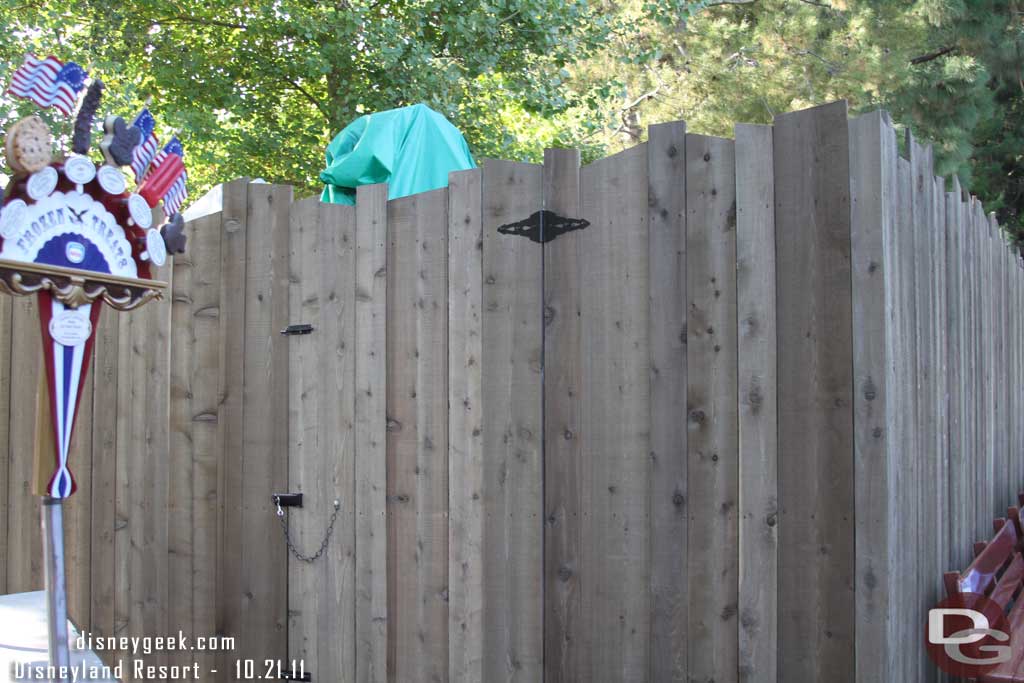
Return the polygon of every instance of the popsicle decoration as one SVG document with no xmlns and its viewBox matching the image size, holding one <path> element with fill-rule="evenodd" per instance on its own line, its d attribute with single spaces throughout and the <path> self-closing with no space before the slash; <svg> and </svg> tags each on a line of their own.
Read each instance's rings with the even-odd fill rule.
<svg viewBox="0 0 1024 683">
<path fill-rule="evenodd" d="M 185 244 L 184 223 L 176 213 L 184 199 L 184 169 L 179 142 L 156 152 L 154 126 L 147 110 L 149 128 L 126 124 L 119 116 L 102 118 L 105 134 L 99 146 L 106 161 L 101 166 L 89 158 L 94 120 L 104 86 L 94 80 L 76 118 L 72 154 L 55 156 L 53 137 L 43 120 L 34 116 L 15 123 L 7 132 L 4 151 L 14 175 L 0 205 L 0 291 L 16 295 L 37 294 L 54 446 L 52 472 L 40 494 L 62 499 L 71 496 L 77 488 L 68 460 L 78 406 L 86 377 L 101 304 L 123 311 L 131 310 L 161 296 L 166 284 L 153 279 L 152 266 L 163 266 L 168 253 L 182 253 Z M 41 60 L 29 55 L 15 74 L 10 91 L 46 107 L 54 106 L 69 115 L 84 84 L 85 72 L 72 63 L 64 64 L 52 57 Z M 136 175 L 145 174 L 140 192 L 130 192 L 122 168 L 140 160 L 144 160 Z M 152 209 L 163 199 L 164 213 Z M 146 144 L 155 151 L 146 160 Z"/>
<path fill-rule="evenodd" d="M 164 200 L 164 210 L 167 215 L 175 214 L 188 194 L 185 187 L 186 176 L 183 158 L 183 149 L 177 137 L 173 137 L 153 158 L 148 172 L 139 189 L 139 194 L 154 208 L 160 200 Z"/>
</svg>

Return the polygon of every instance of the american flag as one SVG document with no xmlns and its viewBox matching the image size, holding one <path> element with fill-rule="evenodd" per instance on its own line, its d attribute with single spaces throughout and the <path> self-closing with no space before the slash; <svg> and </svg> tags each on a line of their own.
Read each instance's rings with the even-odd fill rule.
<svg viewBox="0 0 1024 683">
<path fill-rule="evenodd" d="M 40 60 L 30 53 L 26 56 L 23 64 L 15 72 L 8 90 L 11 94 L 31 100 L 41 107 L 46 108 L 54 106 L 66 115 L 70 115 L 75 107 L 77 96 L 84 86 L 87 74 L 80 66 L 73 62 L 63 63 L 52 55 Z"/>
<path fill-rule="evenodd" d="M 187 175 L 182 165 L 181 171 L 163 197 L 165 215 L 170 216 L 177 212 L 188 195 L 186 185 Z M 179 139 L 175 136 L 155 155 L 152 164 L 152 171 L 155 172 L 168 161 L 169 155 L 175 155 L 183 161 L 183 148 Z"/>
<path fill-rule="evenodd" d="M 144 107 L 131 124 L 142 132 L 141 143 L 133 149 L 131 167 L 134 173 L 137 184 L 141 182 L 146 171 L 153 159 L 158 147 L 158 140 L 155 133 L 155 121 L 148 109 Z"/>
<path fill-rule="evenodd" d="M 186 184 L 187 178 L 187 173 L 183 171 L 163 199 L 164 203 L 164 211 L 166 215 L 170 216 L 178 212 L 184 201 L 188 196 Z"/>
</svg>

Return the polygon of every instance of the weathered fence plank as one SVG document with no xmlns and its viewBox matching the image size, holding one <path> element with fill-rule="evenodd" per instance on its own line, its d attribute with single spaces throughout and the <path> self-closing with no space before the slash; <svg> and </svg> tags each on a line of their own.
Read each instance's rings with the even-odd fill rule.
<svg viewBox="0 0 1024 683">
<path fill-rule="evenodd" d="M 525 219 L 542 208 L 543 169 L 539 166 L 487 159 L 483 166 L 483 323 L 482 366 L 489 373 L 483 385 L 484 491 L 484 680 L 532 682 L 544 678 L 544 596 L 543 583 L 544 513 L 542 448 L 544 436 L 542 389 L 542 316 L 543 256 L 541 246 L 523 238 L 497 233 L 498 227 Z"/>
<path fill-rule="evenodd" d="M 36 427 L 35 410 L 42 360 L 40 349 L 40 326 L 35 297 L 22 297 L 11 301 L 11 347 L 12 361 L 10 377 L 10 402 L 8 486 L 7 500 L 9 537 L 17 539 L 19 552 L 8 552 L 4 559 L 7 566 L 7 591 L 14 593 L 43 589 L 42 543 L 40 530 L 40 504 L 33 492 L 33 458 Z"/>
<path fill-rule="evenodd" d="M 895 219 L 894 186 L 897 154 L 891 129 L 880 111 L 850 120 L 851 228 L 851 252 L 853 321 L 854 425 L 854 452 L 856 551 L 855 567 L 856 589 L 863 597 L 857 601 L 856 624 L 857 681 L 866 682 L 890 679 L 896 655 L 890 617 L 890 555 L 899 539 L 895 516 L 890 511 L 890 503 L 897 489 L 896 454 L 889 437 L 898 436 L 891 419 L 890 390 L 896 383 L 891 358 L 895 338 L 889 315 L 893 305 L 891 284 Z"/>
<path fill-rule="evenodd" d="M 997 510 L 993 488 L 995 475 L 994 414 L 993 406 L 992 373 L 994 336 L 991 332 L 993 323 L 992 288 L 992 256 L 989 226 L 980 201 L 974 200 L 973 205 L 972 226 L 978 245 L 977 302 L 980 313 L 979 331 L 985 331 L 978 335 L 979 373 L 978 397 L 979 401 L 978 423 L 981 434 L 978 464 L 979 468 L 977 485 L 979 489 L 977 518 L 978 532 L 976 540 L 986 538 L 990 522 Z"/>
<path fill-rule="evenodd" d="M 357 188 L 355 264 L 355 392 L 356 562 L 356 593 L 355 614 L 356 680 L 377 683 L 387 682 L 388 588 L 387 526 L 386 407 L 387 224 L 387 185 L 376 184 Z"/>
<path fill-rule="evenodd" d="M 170 340 L 168 461 L 170 472 L 167 481 L 167 561 L 169 602 L 166 629 L 190 638 L 215 634 L 215 612 L 217 552 L 216 539 L 217 451 L 216 447 L 217 367 L 219 348 L 218 312 L 221 217 L 216 213 L 192 222 L 188 254 L 176 258 L 173 263 L 173 286 L 164 305 L 170 305 Z M 166 653 L 166 664 L 187 666 L 197 661 L 205 670 L 216 667 L 210 653 L 198 650 Z M 101 454 L 94 449 L 93 479 L 98 485 L 113 474 L 101 465 Z M 116 339 L 104 338 L 97 341 L 118 347 Z M 100 397 L 102 374 L 97 376 L 96 395 Z M 147 344 L 143 355 L 161 351 Z M 95 372 L 116 372 L 116 368 L 97 367 Z M 105 316 L 133 315 L 104 311 Z"/>
<path fill-rule="evenodd" d="M 921 146 L 908 129 L 906 139 L 911 171 L 911 215 L 915 257 L 914 284 L 916 319 L 914 334 L 916 341 L 916 409 L 915 428 L 918 435 L 917 451 L 913 454 L 918 464 L 916 488 L 919 524 L 933 517 L 931 513 L 939 490 L 938 461 L 934 453 L 936 422 L 934 383 L 934 291 L 932 280 L 935 268 L 930 229 L 933 221 L 931 199 L 933 187 L 931 182 L 932 158 L 931 149 Z M 937 602 L 932 588 L 945 569 L 936 566 L 937 536 L 933 529 L 926 533 L 918 532 L 918 554 L 914 566 L 918 574 L 915 613 L 923 613 Z M 916 653 L 922 667 L 921 680 L 934 680 L 934 667 L 920 648 Z"/>
<path fill-rule="evenodd" d="M 583 384 L 581 346 L 581 277 L 584 231 L 573 231 L 543 245 L 544 395 L 543 435 L 544 551 L 544 666 L 546 678 L 553 681 L 578 680 L 585 656 L 585 621 L 582 609 L 584 570 L 581 545 L 583 524 L 582 442 L 580 437 Z M 543 185 L 543 205 L 546 210 L 566 218 L 581 217 L 580 176 L 580 156 L 577 150 L 545 150 Z M 542 224 L 542 240 L 553 227 Z"/>
<path fill-rule="evenodd" d="M 447 680 L 448 674 L 448 467 L 447 296 L 447 189 L 390 201 L 388 208 L 388 396 L 389 559 L 389 674 L 403 681 Z"/>
<path fill-rule="evenodd" d="M 247 270 L 248 179 L 241 178 L 223 186 L 222 234 L 220 279 L 221 293 L 219 384 L 218 436 L 222 460 L 218 476 L 220 496 L 218 547 L 227 550 L 230 544 L 235 552 L 224 552 L 217 569 L 217 595 L 218 633 L 238 637 L 242 628 L 241 603 L 236 592 L 242 580 L 242 557 L 237 544 L 242 537 L 243 511 L 243 461 L 245 349 L 246 333 L 245 321 Z M 218 658 L 218 670 L 230 671 L 241 654 L 224 652 Z"/>
<path fill-rule="evenodd" d="M 321 203 L 314 197 L 292 205 L 289 230 L 290 244 L 289 284 L 290 324 L 312 324 L 312 333 L 287 337 L 289 364 L 289 425 L 288 490 L 304 493 L 303 508 L 287 515 L 298 552 L 308 557 L 316 554 L 325 539 L 328 543 L 321 558 L 308 563 L 288 556 L 289 660 L 302 659 L 307 670 L 319 677 L 348 681 L 355 676 L 354 589 L 355 522 L 354 443 L 354 278 L 355 212 L 352 208 Z"/>
<path fill-rule="evenodd" d="M 1021 265 L 1019 252 L 1011 246 L 1009 272 L 1010 277 L 1009 287 L 1012 297 L 1009 312 L 1012 327 L 1009 338 L 1013 365 L 1009 387 L 1010 397 L 1010 412 L 1014 428 L 1011 454 L 1016 466 L 1012 483 L 1024 489 L 1024 458 L 1019 457 L 1024 451 L 1024 427 L 1022 413 L 1024 409 L 1021 399 L 1024 376 L 1022 372 L 1022 346 L 1019 342 L 1024 336 L 1024 327 L 1021 323 L 1020 313 L 1024 310 L 1024 299 L 1021 292 Z"/>
<path fill-rule="evenodd" d="M 169 501 L 169 471 L 167 460 L 170 446 L 169 427 L 169 363 L 171 304 L 166 299 L 133 312 L 130 316 L 119 315 L 121 338 L 118 380 L 117 460 L 126 462 L 127 499 L 126 503 L 127 545 L 124 562 L 126 593 L 130 598 L 125 606 L 126 630 L 123 635 L 140 636 L 167 631 L 169 610 L 168 531 L 166 517 Z M 166 653 L 154 651 L 151 655 L 138 655 L 147 666 L 165 664 Z M 166 266 L 153 274 L 156 278 L 171 283 L 171 268 Z"/>
<path fill-rule="evenodd" d="M 0 563 L 0 593 L 8 593 L 7 584 L 9 547 L 9 517 L 10 513 L 9 496 L 9 464 L 16 455 L 11 452 L 10 433 L 11 387 L 12 357 L 11 349 L 12 333 L 12 298 L 0 295 L 0 558 L 4 558 Z"/>
<path fill-rule="evenodd" d="M 195 344 L 190 366 L 189 415 L 191 423 L 192 492 L 191 522 L 192 526 L 192 633 L 197 636 L 211 636 L 217 634 L 217 569 L 224 551 L 218 544 L 217 532 L 219 513 L 218 509 L 220 448 L 218 433 L 219 373 L 221 338 L 221 280 L 220 276 L 222 229 L 222 214 L 216 213 L 195 221 L 189 236 L 189 261 L 192 267 L 192 290 L 190 294 L 190 325 Z M 199 663 L 201 672 L 217 668 L 215 653 L 207 651 L 189 651 L 190 659 Z M 179 351 L 172 346 L 172 357 Z M 99 455 L 94 449 L 94 463 Z"/>
<path fill-rule="evenodd" d="M 895 357 L 899 379 L 893 399 L 900 439 L 901 458 L 899 466 L 901 495 L 897 501 L 895 513 L 899 522 L 900 540 L 894 564 L 903 570 L 897 576 L 898 588 L 893 590 L 899 613 L 914 614 L 918 608 L 918 585 L 919 529 L 918 502 L 919 474 L 917 416 L 917 398 L 915 251 L 912 206 L 912 180 L 910 162 L 900 157 L 897 161 L 896 189 L 899 202 L 895 235 L 897 259 L 894 265 L 897 275 L 893 283 L 897 290 L 895 314 L 899 340 Z M 907 680 L 917 680 L 921 665 L 921 657 L 916 653 L 899 658 L 900 670 L 893 674 Z M 908 643 L 920 632 L 910 619 L 897 619 L 899 634 L 897 642 Z"/>
<path fill-rule="evenodd" d="M 936 550 L 933 561 L 936 573 L 931 579 L 931 599 L 930 608 L 946 595 L 942 577 L 949 554 L 949 528 L 952 522 L 949 516 L 949 426 L 947 341 L 949 330 L 946 294 L 946 242 L 944 238 L 945 206 L 943 199 L 944 180 L 929 174 L 925 182 L 932 185 L 932 222 L 929 233 L 933 254 L 934 272 L 932 281 L 934 302 L 933 337 L 933 391 L 935 411 L 935 432 L 932 437 L 933 449 L 932 457 L 937 459 L 936 492 L 928 513 L 941 522 L 935 526 Z"/>
<path fill-rule="evenodd" d="M 647 241 L 648 188 L 646 147 L 641 145 L 580 169 L 581 214 L 591 225 L 579 232 L 580 298 L 580 432 L 580 452 L 582 539 L 580 575 L 584 642 L 578 680 L 607 681 L 648 679 L 649 626 L 647 488 L 647 461 L 649 450 L 648 246 Z"/>
<path fill-rule="evenodd" d="M 958 179 L 954 177 L 952 191 L 945 193 L 945 230 L 947 281 L 946 294 L 949 336 L 947 350 L 949 397 L 948 407 L 949 413 L 948 433 L 949 443 L 949 502 L 950 518 L 949 541 L 949 559 L 954 567 L 965 567 L 969 564 L 968 553 L 972 540 L 968 525 L 972 517 L 970 491 L 974 482 L 969 469 L 972 458 L 967 446 L 967 421 L 965 404 L 970 398 L 965 389 L 965 368 L 966 348 L 964 342 L 966 334 L 965 321 L 966 312 L 962 304 L 963 297 L 964 275 L 962 232 L 962 210 L 961 193 Z"/>
<path fill-rule="evenodd" d="M 687 275 L 687 357 L 688 543 L 689 549 L 687 571 L 689 586 L 688 665 L 691 676 L 727 682 L 737 680 L 738 627 L 737 612 L 739 569 L 737 556 L 739 484 L 737 373 L 736 230 L 735 150 L 732 141 L 690 134 L 686 139 Z"/>
<path fill-rule="evenodd" d="M 170 297 L 170 345 L 174 352 L 170 354 L 169 382 L 168 479 L 167 538 L 168 594 L 176 597 L 168 606 L 168 628 L 181 631 L 189 637 L 206 634 L 193 634 L 192 619 L 194 606 L 192 553 L 194 528 L 192 521 L 193 495 L 193 427 L 191 397 L 193 360 L 199 351 L 193 329 L 193 294 L 197 288 L 192 260 L 195 244 L 187 256 L 175 258 L 170 262 L 173 282 Z M 167 664 L 186 665 L 195 660 L 189 652 L 167 653 Z M 205 228 L 202 221 L 193 224 L 193 230 Z"/>
<path fill-rule="evenodd" d="M 448 289 L 449 447 L 448 458 L 449 532 L 449 681 L 471 683 L 483 680 L 483 606 L 484 584 L 483 561 L 484 501 L 483 403 L 481 398 L 483 249 L 482 240 L 482 178 L 479 169 L 450 174 L 448 221 Z"/>
<path fill-rule="evenodd" d="M 346 206 L 320 204 L 320 275 L 320 364 L 323 380 L 321 393 L 319 449 L 322 465 L 318 506 L 313 498 L 310 512 L 316 509 L 321 513 L 310 517 L 313 528 L 325 534 L 324 526 L 326 513 L 337 510 L 338 514 L 324 557 L 322 589 L 328 600 L 318 600 L 317 608 L 321 643 L 319 654 L 321 676 L 347 680 L 355 677 L 355 630 L 352 616 L 355 610 L 355 449 L 354 445 L 355 347 L 355 210 Z"/>
<path fill-rule="evenodd" d="M 281 533 L 270 494 L 288 485 L 288 340 L 279 333 L 288 325 L 288 233 L 291 187 L 253 183 L 249 188 L 245 243 L 246 252 L 244 318 L 244 336 L 243 431 L 241 437 L 243 477 L 241 489 L 241 520 L 240 551 L 244 554 L 263 548 Z M 242 562 L 240 582 L 230 589 L 225 599 L 241 602 L 237 657 L 247 655 L 256 660 L 285 660 L 287 652 L 287 558 L 285 552 L 270 553 L 260 562 Z"/>
<path fill-rule="evenodd" d="M 650 509 L 650 590 L 651 612 L 650 676 L 653 681 L 687 681 L 688 582 L 685 575 L 688 559 L 687 526 L 686 333 L 686 124 L 679 122 L 651 126 L 648 139 L 649 255 L 650 423 L 651 455 L 649 465 Z"/>
<path fill-rule="evenodd" d="M 779 452 L 786 454 L 780 461 L 779 602 L 779 677 L 783 680 L 853 681 L 854 674 L 854 542 L 845 530 L 853 524 L 854 495 L 853 478 L 852 358 L 848 123 L 845 102 L 775 117 L 774 143 L 777 246 Z"/>
<path fill-rule="evenodd" d="M 333 461 L 335 454 L 320 448 L 321 421 L 328 422 L 328 416 L 319 410 L 327 389 L 324 378 L 335 358 L 322 356 L 321 340 L 325 337 L 322 327 L 321 297 L 326 298 L 320 287 L 321 272 L 320 243 L 320 203 L 315 197 L 292 204 L 289 221 L 289 307 L 287 324 L 312 324 L 313 332 L 287 339 L 289 392 L 288 459 L 287 490 L 304 493 L 303 509 L 289 510 L 284 520 L 289 527 L 294 544 L 304 553 L 309 554 L 325 529 L 323 520 L 331 503 L 322 494 L 320 483 L 329 473 L 322 471 L 324 463 Z M 329 643 L 325 653 L 321 651 L 318 601 L 335 598 L 324 593 L 326 576 L 323 562 L 318 566 L 299 562 L 289 553 L 287 557 L 288 599 L 288 658 L 301 659 L 313 675 L 337 675 L 341 673 L 331 666 L 331 651 L 343 643 Z M 271 543 L 278 544 L 280 539 L 272 537 Z M 321 362 L 329 366 L 321 371 Z"/>
<path fill-rule="evenodd" d="M 993 275 L 995 280 L 992 295 L 995 312 L 995 318 L 992 333 L 994 337 L 996 369 L 994 373 L 993 382 L 996 433 L 995 440 L 997 447 L 996 493 L 997 497 L 995 503 L 1000 511 L 997 515 L 1001 514 L 1007 506 L 1013 504 L 1022 482 L 1013 480 L 1011 472 L 1012 460 L 1009 448 L 1008 428 L 1009 424 L 1007 384 L 1007 326 L 1006 322 L 1007 302 L 1007 293 L 1005 275 L 1005 244 L 1002 232 L 994 213 L 989 212 L 988 219 L 993 239 Z"/>
<path fill-rule="evenodd" d="M 777 558 L 778 478 L 777 426 L 775 223 L 772 130 L 769 126 L 738 125 L 735 130 L 737 215 L 736 224 L 738 370 L 739 535 L 739 587 L 738 591 L 739 659 L 739 681 L 775 681 L 777 668 Z"/>
<path fill-rule="evenodd" d="M 978 486 L 980 461 L 983 456 L 980 447 L 981 430 L 979 422 L 980 397 L 978 393 L 980 368 L 978 354 L 978 336 L 975 332 L 980 321 L 977 292 L 977 236 L 973 226 L 973 200 L 965 194 L 961 208 L 961 233 L 964 246 L 964 298 L 962 304 L 965 314 L 965 334 L 963 341 L 965 348 L 965 363 L 964 367 L 965 395 L 971 399 L 966 401 L 968 438 L 964 448 L 972 454 L 968 469 L 972 489 Z M 969 501 L 970 513 L 968 519 L 967 532 L 972 544 L 980 537 L 978 515 L 980 491 L 973 491 Z"/>
<path fill-rule="evenodd" d="M 116 457 L 118 390 L 117 370 L 119 354 L 119 327 L 118 314 L 110 310 L 100 312 L 94 344 L 94 357 L 91 370 L 94 380 L 93 388 L 92 463 L 92 502 L 91 506 L 92 546 L 90 563 L 91 631 L 98 636 L 109 637 L 115 632 L 115 569 L 117 565 L 115 539 L 121 524 L 115 505 L 115 497 L 118 492 Z M 112 664 L 110 653 L 103 653 L 105 663 Z"/>
</svg>

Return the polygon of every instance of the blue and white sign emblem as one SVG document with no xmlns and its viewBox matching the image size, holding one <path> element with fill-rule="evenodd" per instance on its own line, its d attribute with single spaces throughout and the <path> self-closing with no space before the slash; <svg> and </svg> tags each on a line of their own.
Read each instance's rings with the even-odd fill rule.
<svg viewBox="0 0 1024 683">
<path fill-rule="evenodd" d="M 69 262 L 75 264 L 81 264 L 85 257 L 86 251 L 85 246 L 79 242 L 73 241 L 68 241 L 65 246 L 65 254 Z"/>
</svg>

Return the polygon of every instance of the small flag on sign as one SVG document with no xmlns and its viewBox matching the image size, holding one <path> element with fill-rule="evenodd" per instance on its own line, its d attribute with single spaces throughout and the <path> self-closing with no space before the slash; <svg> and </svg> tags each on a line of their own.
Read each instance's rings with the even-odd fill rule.
<svg viewBox="0 0 1024 683">
<path fill-rule="evenodd" d="M 165 201 L 165 215 L 172 215 L 187 197 L 185 170 L 183 160 L 183 149 L 178 138 L 174 137 L 155 155 L 143 182 L 138 191 L 153 208 L 161 198 Z"/>
<path fill-rule="evenodd" d="M 175 135 L 163 148 L 164 153 L 175 154 L 183 159 L 183 148 L 179 139 Z"/>
<path fill-rule="evenodd" d="M 187 175 L 183 166 L 181 172 L 177 177 L 163 198 L 164 204 L 164 213 L 169 216 L 176 213 L 188 195 L 186 185 Z M 176 155 L 183 160 L 183 149 L 179 139 L 175 136 L 164 147 L 163 152 L 167 154 L 172 154 Z"/>
<path fill-rule="evenodd" d="M 15 72 L 8 91 L 16 96 L 31 100 L 41 107 L 46 108 L 54 106 L 65 115 L 70 115 L 74 110 L 78 94 L 84 86 L 87 74 L 80 66 L 73 62 L 64 63 L 52 56 L 40 60 L 30 53 L 26 55 L 24 63 Z"/>
<path fill-rule="evenodd" d="M 144 108 L 136 117 L 132 125 L 142 132 L 142 142 L 133 150 L 131 165 L 137 184 L 141 182 L 158 149 L 158 140 L 155 134 L 155 121 L 148 108 Z"/>
<path fill-rule="evenodd" d="M 164 203 L 164 213 L 169 216 L 177 213 L 184 201 L 188 196 L 186 184 L 187 178 L 187 173 L 182 172 L 163 199 Z"/>
</svg>

